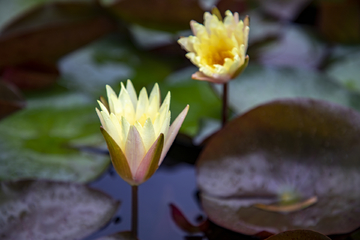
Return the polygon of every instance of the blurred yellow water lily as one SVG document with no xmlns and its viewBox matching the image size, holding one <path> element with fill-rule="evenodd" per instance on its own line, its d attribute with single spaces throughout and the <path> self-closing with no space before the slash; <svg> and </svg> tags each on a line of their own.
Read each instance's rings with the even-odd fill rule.
<svg viewBox="0 0 360 240">
<path fill-rule="evenodd" d="M 220 20 L 221 16 L 207 12 L 204 13 L 204 25 L 200 24 L 193 20 L 190 23 L 194 36 L 183 37 L 178 40 L 178 42 L 187 52 L 186 57 L 190 59 L 193 64 L 199 67 L 199 71 L 192 75 L 192 79 L 203 80 L 218 83 L 225 83 L 239 75 L 247 66 L 249 58 L 246 54 L 248 45 L 249 25 L 249 18 L 245 17 L 244 21 L 239 20 L 239 14 L 234 12 L 234 16 L 231 11 L 227 10 L 225 13 L 226 16 L 223 22 Z"/>
<path fill-rule="evenodd" d="M 160 107 L 161 100 L 159 87 L 157 83 L 154 86 L 149 97 L 145 88 L 142 89 L 138 97 L 130 80 L 128 79 L 126 89 L 123 83 L 121 83 L 121 90 L 118 97 L 110 86 L 106 85 L 108 103 L 103 99 L 98 101 L 101 110 L 95 108 L 102 125 L 101 131 L 107 143 L 113 165 L 119 175 L 127 182 L 133 186 L 139 185 L 151 177 L 160 165 L 173 142 L 188 112 L 189 106 L 184 109 L 170 127 L 170 113 L 169 109 L 170 103 L 170 92 L 168 92 L 166 97 Z"/>
</svg>

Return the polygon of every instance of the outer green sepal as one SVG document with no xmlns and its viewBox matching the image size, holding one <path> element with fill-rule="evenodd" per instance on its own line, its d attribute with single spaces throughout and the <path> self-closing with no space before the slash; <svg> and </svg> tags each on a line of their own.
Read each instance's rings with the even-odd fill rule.
<svg viewBox="0 0 360 240">
<path fill-rule="evenodd" d="M 107 132 L 103 127 L 100 127 L 101 133 L 102 133 L 107 144 L 111 159 L 111 160 L 116 171 L 120 176 L 122 178 L 131 185 L 134 185 L 134 183 L 131 171 L 127 160 L 122 150 L 121 149 L 114 140 Z"/>
<path fill-rule="evenodd" d="M 148 154 L 150 154 L 149 156 L 152 160 L 144 179 L 144 181 L 148 180 L 155 172 L 158 168 L 159 167 L 159 163 L 163 148 L 164 144 L 164 134 L 161 133 L 157 140 L 149 150 Z M 154 148 L 154 150 L 151 149 Z"/>
<path fill-rule="evenodd" d="M 160 134 L 156 141 L 153 144 L 141 162 L 138 168 L 134 177 L 134 181 L 140 184 L 148 180 L 155 172 L 159 166 L 159 163 L 161 159 L 161 154 L 163 150 L 164 142 L 164 135 Z"/>
<path fill-rule="evenodd" d="M 237 69 L 237 70 L 232 77 L 232 79 L 236 78 L 238 76 L 245 70 L 248 65 L 249 61 L 249 57 L 248 54 L 245 58 L 244 63 L 241 67 Z"/>
</svg>

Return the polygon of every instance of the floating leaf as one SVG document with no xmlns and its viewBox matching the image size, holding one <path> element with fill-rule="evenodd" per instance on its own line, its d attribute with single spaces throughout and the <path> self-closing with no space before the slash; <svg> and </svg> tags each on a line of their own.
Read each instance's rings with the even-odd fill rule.
<svg viewBox="0 0 360 240">
<path fill-rule="evenodd" d="M 347 44 L 352 43 L 360 43 L 360 5 L 359 1 L 355 0 L 343 0 L 341 1 L 320 1 L 320 13 L 318 19 L 319 30 L 329 41 L 334 42 L 338 42 Z"/>
<path fill-rule="evenodd" d="M 20 93 L 15 87 L 10 84 L 0 81 L 0 119 L 1 119 L 12 113 L 17 111 L 24 107 L 25 103 L 23 98 Z"/>
<path fill-rule="evenodd" d="M 312 36 L 314 34 L 308 29 L 299 25 L 283 25 L 278 36 L 279 40 L 274 42 L 259 50 L 258 57 L 258 61 L 263 64 L 269 66 L 288 66 L 298 68 L 316 69 L 322 60 L 325 50 L 325 46 Z M 280 25 L 272 24 L 274 28 Z M 268 23 L 266 24 L 272 26 Z"/>
<path fill-rule="evenodd" d="M 337 103 L 360 110 L 360 95 L 349 91 L 339 85 L 326 76 L 322 74 L 307 70 L 288 68 L 272 67 L 266 67 L 250 64 L 243 74 L 233 81 L 229 82 L 229 105 L 238 113 L 246 111 L 257 105 L 279 98 L 296 97 L 307 97 L 325 100 Z M 221 90 L 220 86 L 215 86 L 219 94 Z"/>
<path fill-rule="evenodd" d="M 2 182 L 0 192 L 1 199 L 0 206 L 1 217 L 0 220 L 0 239 L 26 239 L 47 240 L 45 239 L 61 240 L 65 239 L 69 240 L 81 239 L 96 231 L 107 223 L 116 211 L 120 203 L 101 192 L 79 184 L 60 182 L 25 180 L 27 181 L 9 182 Z"/>
<path fill-rule="evenodd" d="M 210 219 L 221 226 L 250 235 L 263 231 L 278 233 L 286 230 L 307 229 L 317 231 L 324 234 L 336 234 L 349 232 L 360 226 L 360 191 L 358 187 L 360 183 L 360 163 L 358 159 L 360 152 L 360 114 L 350 109 L 324 101 L 299 98 L 274 101 L 257 107 L 230 122 L 211 139 L 203 151 L 197 163 L 197 178 L 201 193 L 202 206 Z M 256 204 L 268 205 L 277 203 L 284 206 L 303 202 L 314 197 L 318 199 L 316 203 L 299 208 L 294 211 L 270 211 L 259 209 Z"/>
<path fill-rule="evenodd" d="M 188 0 L 178 1 L 174 0 L 170 1 L 140 0 L 124 0 L 118 1 L 108 7 L 110 11 L 121 19 L 131 23 L 139 24 L 146 27 L 175 32 L 180 30 L 189 29 L 189 23 L 191 19 L 201 22 L 203 16 L 203 12 L 197 0 Z"/>
<path fill-rule="evenodd" d="M 345 54 L 330 65 L 326 70 L 327 75 L 350 90 L 360 92 L 360 77 L 359 73 L 360 59 L 360 49 L 358 48 L 356 49 L 350 49 L 352 51 Z"/>
<path fill-rule="evenodd" d="M 36 8 L 10 23 L 3 31 L 0 37 L 0 67 L 16 65 L 24 63 L 43 63 L 54 62 L 62 56 L 80 47 L 113 30 L 115 26 L 111 20 L 103 15 L 103 13 L 99 7 L 95 2 L 90 3 L 80 2 L 60 2 L 56 3 L 50 3 Z"/>
<path fill-rule="evenodd" d="M 123 39 L 115 38 L 107 38 L 89 45 L 67 56 L 60 61 L 60 70 L 64 76 L 60 83 L 68 88 L 88 93 L 97 98 L 101 95 L 106 95 L 104 85 L 109 84 L 115 91 L 119 91 L 120 87 L 120 82 L 131 78 L 135 88 L 139 90 L 145 86 L 152 86 L 156 82 L 160 83 L 172 72 L 172 68 L 168 58 L 159 59 L 158 57 L 136 49 Z M 83 83 L 86 78 L 86 84 Z"/>
<path fill-rule="evenodd" d="M 270 237 L 265 240 L 302 240 L 306 239 L 317 240 L 330 240 L 330 238 L 324 235 L 313 231 L 307 230 L 296 230 L 292 231 L 287 231 Z"/>
<path fill-rule="evenodd" d="M 259 3 L 261 8 L 265 10 L 268 13 L 277 18 L 284 20 L 294 20 L 298 15 L 310 2 L 310 0 L 272 0 L 262 1 L 260 0 Z"/>
<path fill-rule="evenodd" d="M 196 226 L 189 222 L 188 220 L 182 212 L 176 205 L 172 204 L 168 205 L 170 206 L 171 216 L 173 221 L 179 228 L 188 233 L 200 233 L 202 229 L 200 224 L 200 226 Z M 205 227 L 206 229 L 206 223 L 202 223 Z"/>
<path fill-rule="evenodd" d="M 59 73 L 55 64 L 46 65 L 44 64 L 28 64 L 21 66 L 15 66 L 5 67 L 3 73 L 4 82 L 5 81 L 15 84 L 18 87 L 22 89 L 37 89 L 49 87 L 55 83 L 59 76 Z"/>
<path fill-rule="evenodd" d="M 85 182 L 92 180 L 101 174 L 108 167 L 110 160 L 108 156 L 85 152 L 80 152 L 74 147 L 86 145 L 98 146 L 104 144 L 99 129 L 100 124 L 95 113 L 93 101 L 80 94 L 59 94 L 51 97 L 33 99 L 28 101 L 28 106 L 26 109 L 16 113 L 0 122 L 0 180 L 13 180 L 21 178 L 42 178 L 69 181 Z"/>
</svg>

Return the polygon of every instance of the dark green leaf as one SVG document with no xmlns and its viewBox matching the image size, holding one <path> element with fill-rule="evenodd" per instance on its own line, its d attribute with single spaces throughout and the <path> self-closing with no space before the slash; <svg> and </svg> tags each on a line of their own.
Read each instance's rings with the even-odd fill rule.
<svg viewBox="0 0 360 240">
<path fill-rule="evenodd" d="M 332 81 L 325 75 L 308 70 L 290 68 L 270 67 L 266 67 L 255 65 L 250 63 L 243 73 L 236 79 L 229 83 L 229 104 L 237 113 L 241 113 L 250 109 L 260 104 L 279 98 L 306 97 L 325 100 L 341 104 L 355 109 L 360 110 L 360 95 L 349 91 Z M 221 90 L 221 86 L 216 85 L 217 91 L 220 95 Z"/>
<path fill-rule="evenodd" d="M 75 149 L 76 147 L 87 146 L 101 146 L 104 142 L 99 130 L 100 122 L 95 113 L 95 100 L 91 100 L 80 94 L 59 94 L 54 96 L 32 99 L 28 101 L 28 106 L 26 109 L 16 113 L 0 122 L 0 180 L 12 180 L 22 178 L 43 178 L 70 181 L 86 182 L 92 180 L 98 176 L 108 167 L 110 160 L 107 156 L 86 152 L 81 152 Z"/>
</svg>

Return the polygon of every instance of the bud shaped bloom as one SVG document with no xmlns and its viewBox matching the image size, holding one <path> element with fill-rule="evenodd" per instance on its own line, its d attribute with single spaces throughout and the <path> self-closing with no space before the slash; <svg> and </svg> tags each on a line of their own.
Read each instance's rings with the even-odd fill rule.
<svg viewBox="0 0 360 240">
<path fill-rule="evenodd" d="M 173 142 L 177 134 L 188 111 L 189 105 L 184 109 L 170 127 L 170 113 L 169 109 L 170 103 L 170 91 L 161 105 L 160 92 L 158 84 L 154 85 L 149 97 L 145 88 L 142 89 L 138 97 L 130 80 L 128 80 L 126 89 L 123 83 L 121 83 L 121 90 L 118 97 L 110 86 L 106 86 L 107 91 L 108 103 L 103 99 L 98 101 L 101 110 L 97 109 L 96 110 L 102 124 L 101 131 L 106 141 L 114 168 L 121 177 L 132 186 L 141 184 L 151 177 L 160 165 Z"/>
</svg>

